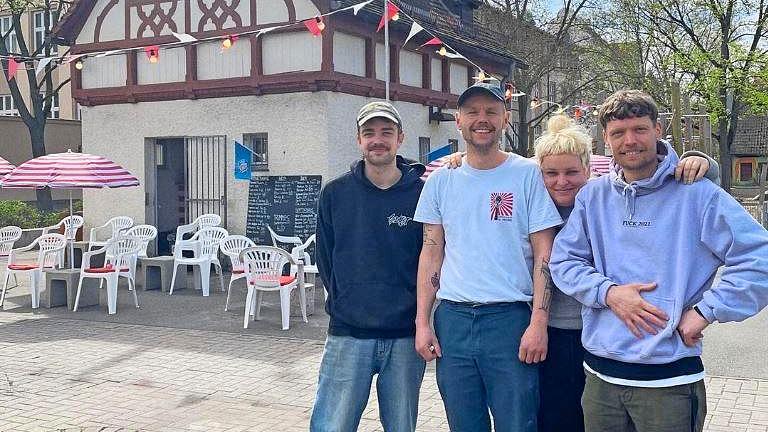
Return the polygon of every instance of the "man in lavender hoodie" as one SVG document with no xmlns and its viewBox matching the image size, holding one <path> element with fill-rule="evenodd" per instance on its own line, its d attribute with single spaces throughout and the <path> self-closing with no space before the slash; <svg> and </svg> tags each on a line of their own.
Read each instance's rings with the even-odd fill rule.
<svg viewBox="0 0 768 432">
<path fill-rule="evenodd" d="M 702 431 L 706 410 L 703 364 L 700 359 L 702 331 L 713 322 L 741 321 L 758 313 L 768 302 L 768 233 L 731 196 L 708 180 L 685 186 L 674 180 L 674 171 L 679 159 L 670 147 L 662 160 L 657 155 L 657 142 L 661 136 L 657 106 L 651 97 L 637 90 L 622 90 L 609 97 L 599 110 L 599 119 L 614 156 L 615 166 L 611 174 L 589 183 L 577 194 L 574 211 L 555 241 L 550 265 L 553 280 L 561 291 L 582 303 L 584 359 L 587 380 L 582 401 L 586 430 L 591 432 L 610 431 L 663 432 Z M 719 283 L 711 285 L 719 266 L 724 266 Z"/>
</svg>

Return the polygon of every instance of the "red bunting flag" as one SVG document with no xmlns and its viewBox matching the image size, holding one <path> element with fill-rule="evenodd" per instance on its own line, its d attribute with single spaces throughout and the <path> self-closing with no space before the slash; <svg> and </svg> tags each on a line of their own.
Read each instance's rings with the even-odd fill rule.
<svg viewBox="0 0 768 432">
<path fill-rule="evenodd" d="M 159 46 L 155 45 L 144 47 L 145 53 L 151 63 L 157 63 L 159 59 Z"/>
<path fill-rule="evenodd" d="M 433 37 L 433 38 L 421 45 L 421 47 L 427 46 L 428 45 L 442 45 L 443 43 L 439 38 L 435 37 Z"/>
<path fill-rule="evenodd" d="M 8 61 L 8 75 L 7 80 L 9 81 L 14 78 L 20 64 L 15 58 L 9 58 Z"/>
<path fill-rule="evenodd" d="M 392 3 L 388 1 L 387 4 L 387 9 L 386 16 L 387 21 L 392 20 L 397 20 L 398 15 L 400 11 L 398 7 Z M 378 25 L 377 32 L 383 28 L 385 24 L 385 17 L 382 16 Z"/>
<path fill-rule="evenodd" d="M 320 16 L 303 21 L 303 23 L 312 35 L 316 37 L 320 35 L 325 28 L 325 24 Z"/>
</svg>

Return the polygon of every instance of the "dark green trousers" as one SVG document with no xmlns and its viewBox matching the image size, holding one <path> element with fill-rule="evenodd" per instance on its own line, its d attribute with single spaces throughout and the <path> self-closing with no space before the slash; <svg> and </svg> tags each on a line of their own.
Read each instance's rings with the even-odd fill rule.
<svg viewBox="0 0 768 432">
<path fill-rule="evenodd" d="M 585 388 L 582 400 L 586 432 L 702 432 L 706 413 L 706 394 L 703 380 L 690 384 L 661 388 L 644 388 L 619 385 L 608 383 L 587 371 Z"/>
</svg>

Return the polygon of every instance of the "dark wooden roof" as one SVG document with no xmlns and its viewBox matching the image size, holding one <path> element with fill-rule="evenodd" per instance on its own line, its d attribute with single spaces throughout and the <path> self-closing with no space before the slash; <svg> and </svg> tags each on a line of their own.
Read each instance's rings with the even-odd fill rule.
<svg viewBox="0 0 768 432">
<path fill-rule="evenodd" d="M 737 155 L 746 156 L 750 155 L 755 156 L 768 156 L 768 116 L 750 116 L 739 119 L 734 139 L 731 148 L 731 155 Z"/>
</svg>

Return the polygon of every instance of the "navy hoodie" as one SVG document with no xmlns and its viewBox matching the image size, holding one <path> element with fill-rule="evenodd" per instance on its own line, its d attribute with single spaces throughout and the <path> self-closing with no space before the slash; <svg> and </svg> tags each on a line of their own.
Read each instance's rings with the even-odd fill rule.
<svg viewBox="0 0 768 432">
<path fill-rule="evenodd" d="M 388 338 L 411 337 L 415 334 L 416 290 L 416 277 L 422 241 L 422 226 L 412 219 L 423 185 L 421 177 L 425 170 L 424 166 L 397 156 L 397 166 L 403 175 L 396 184 L 385 190 L 379 189 L 364 175 L 364 161 L 355 162 L 349 172 L 327 183 L 320 193 L 316 234 L 317 250 L 317 263 L 322 280 L 328 292 L 326 310 L 330 317 L 329 334 L 362 338 Z"/>
</svg>

